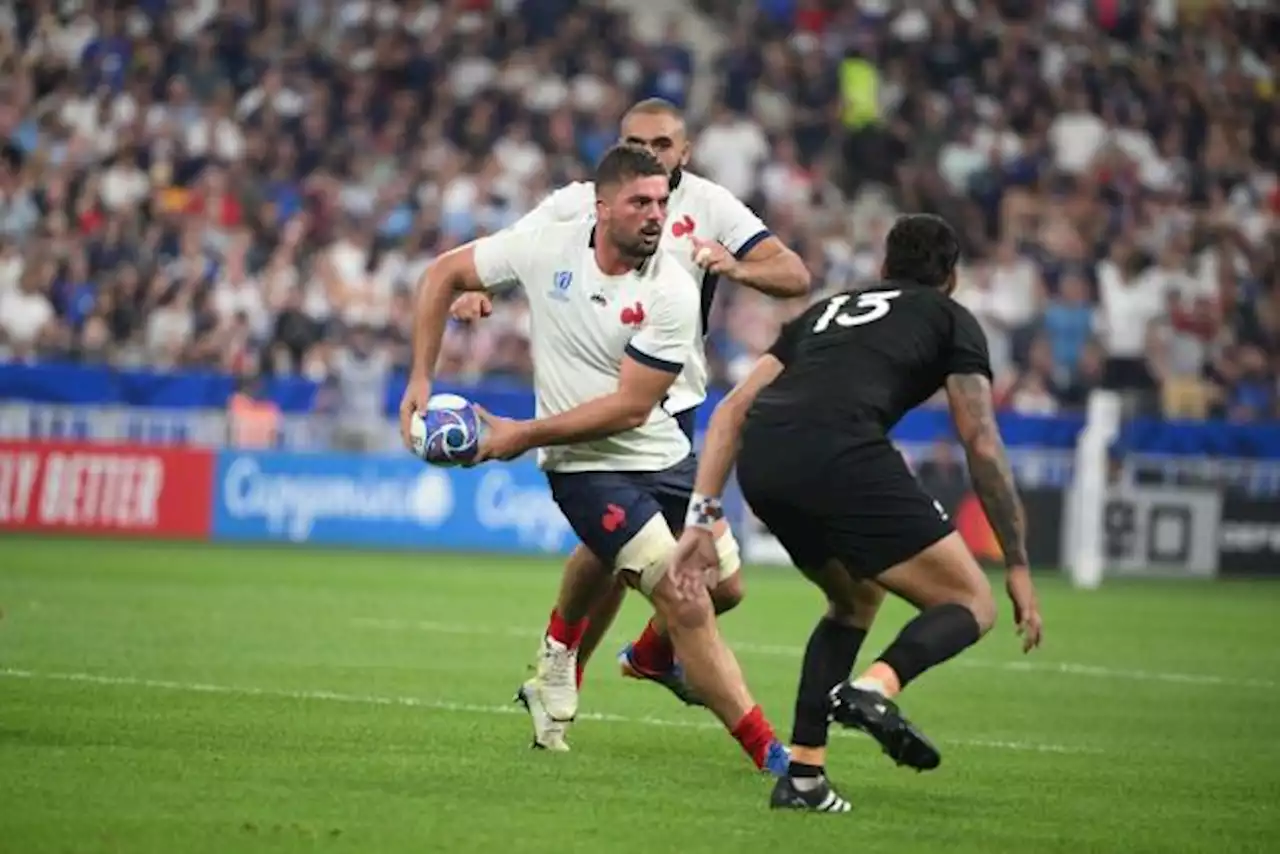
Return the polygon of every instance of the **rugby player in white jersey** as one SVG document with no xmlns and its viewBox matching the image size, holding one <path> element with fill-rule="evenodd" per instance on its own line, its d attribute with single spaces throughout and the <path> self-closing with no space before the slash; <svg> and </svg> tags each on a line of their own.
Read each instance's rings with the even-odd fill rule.
<svg viewBox="0 0 1280 854">
<path fill-rule="evenodd" d="M 670 176 L 671 195 L 666 226 L 660 245 L 674 254 L 700 285 L 701 320 L 693 357 L 673 386 L 666 404 L 692 441 L 696 408 L 705 400 L 708 374 L 703 339 L 718 280 L 723 277 L 780 299 L 806 295 L 811 278 L 801 259 L 781 242 L 748 207 L 720 185 L 686 171 L 691 149 L 680 110 L 666 100 L 652 99 L 636 103 L 621 121 L 621 142 L 649 149 L 663 164 Z M 626 587 L 613 580 L 601 559 L 580 544 L 570 556 L 560 594 L 547 629 L 547 636 L 568 650 L 580 686 L 583 669 L 618 612 Z M 625 647 L 619 657 L 624 675 L 659 682 L 689 704 L 698 702 L 685 686 L 679 665 L 660 621 L 651 620 L 637 640 Z M 579 221 L 594 214 L 597 193 L 590 182 L 575 182 L 554 192 L 513 227 L 519 230 L 555 222 Z M 716 526 L 722 553 L 721 579 L 711 594 L 718 614 L 734 608 L 742 599 L 743 589 L 736 546 L 723 520 Z M 488 315 L 492 306 L 486 294 L 474 293 L 461 296 L 451 309 L 455 319 L 476 320 Z"/>
<path fill-rule="evenodd" d="M 522 286 L 530 305 L 537 418 L 519 422 L 480 411 L 486 427 L 477 461 L 513 459 L 536 448 L 555 501 L 586 548 L 648 597 L 667 629 L 689 685 L 734 736 L 759 768 L 783 774 L 789 757 L 747 689 L 735 658 L 718 634 L 711 599 L 705 588 L 693 597 L 677 592 L 666 573 L 687 514 L 696 464 L 690 440 L 666 404 L 675 381 L 693 357 L 700 321 L 699 288 L 674 255 L 659 248 L 671 190 L 666 169 L 652 154 L 638 147 L 616 146 L 603 158 L 595 176 L 596 217 L 500 232 L 446 253 L 429 268 L 420 285 L 415 314 L 413 371 L 399 411 L 406 446 L 412 415 L 425 407 L 451 303 L 459 293 Z M 547 638 L 534 676 L 522 690 L 535 722 L 535 746 L 564 751 L 563 726 L 576 715 L 577 697 L 573 661 L 565 646 Z"/>
</svg>

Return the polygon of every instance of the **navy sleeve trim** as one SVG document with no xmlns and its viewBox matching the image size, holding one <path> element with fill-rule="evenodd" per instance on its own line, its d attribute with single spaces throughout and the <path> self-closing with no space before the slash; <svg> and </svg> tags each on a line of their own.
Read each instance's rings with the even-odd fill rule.
<svg viewBox="0 0 1280 854">
<path fill-rule="evenodd" d="M 644 353 L 628 343 L 625 349 L 627 355 L 644 366 L 668 373 L 677 374 L 681 373 L 684 367 L 683 363 L 673 362 L 656 358 Z"/>
<path fill-rule="evenodd" d="M 765 229 L 755 234 L 741 245 L 734 255 L 737 260 L 741 260 L 753 249 L 760 243 L 769 237 L 773 236 L 771 230 Z"/>
</svg>

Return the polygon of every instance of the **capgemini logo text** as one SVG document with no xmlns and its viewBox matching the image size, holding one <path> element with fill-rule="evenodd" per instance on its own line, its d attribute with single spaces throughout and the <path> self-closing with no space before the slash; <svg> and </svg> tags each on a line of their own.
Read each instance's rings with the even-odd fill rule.
<svg viewBox="0 0 1280 854">
<path fill-rule="evenodd" d="M 373 472 L 354 474 L 287 474 L 263 471 L 257 460 L 251 457 L 239 457 L 230 463 L 224 474 L 224 503 L 229 516 L 238 519 L 263 518 L 272 533 L 282 534 L 294 541 L 307 540 L 317 522 L 328 520 L 411 523 L 427 527 L 437 527 L 449 518 L 453 510 L 453 496 L 448 474 L 428 468 L 410 477 L 390 477 Z"/>
</svg>

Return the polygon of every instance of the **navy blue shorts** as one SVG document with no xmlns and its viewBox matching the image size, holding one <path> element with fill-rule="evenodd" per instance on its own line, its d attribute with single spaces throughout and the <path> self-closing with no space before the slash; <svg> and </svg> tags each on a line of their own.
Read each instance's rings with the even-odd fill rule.
<svg viewBox="0 0 1280 854">
<path fill-rule="evenodd" d="M 547 478 L 555 501 L 582 543 L 609 566 L 614 565 L 618 553 L 654 515 L 661 514 L 674 534 L 679 534 L 683 526 L 697 471 L 696 457 L 691 455 L 676 465 L 660 472 L 590 472 L 568 473 L 547 472 Z"/>
<path fill-rule="evenodd" d="M 696 425 L 696 407 L 676 414 L 674 417 L 678 425 L 692 446 L 694 442 L 694 438 Z"/>
</svg>

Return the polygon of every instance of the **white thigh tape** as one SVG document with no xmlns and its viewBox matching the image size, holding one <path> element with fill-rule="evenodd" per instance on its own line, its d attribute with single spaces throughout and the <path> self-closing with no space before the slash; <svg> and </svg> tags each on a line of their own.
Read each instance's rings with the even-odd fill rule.
<svg viewBox="0 0 1280 854">
<path fill-rule="evenodd" d="M 655 515 L 618 552 L 615 569 L 636 572 L 640 577 L 640 590 L 649 596 L 667 571 L 676 547 L 676 541 L 661 513 Z"/>
</svg>

